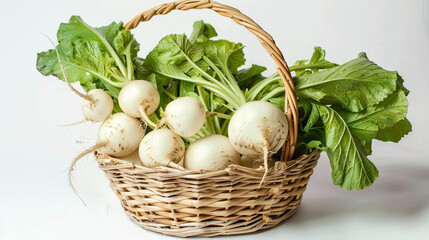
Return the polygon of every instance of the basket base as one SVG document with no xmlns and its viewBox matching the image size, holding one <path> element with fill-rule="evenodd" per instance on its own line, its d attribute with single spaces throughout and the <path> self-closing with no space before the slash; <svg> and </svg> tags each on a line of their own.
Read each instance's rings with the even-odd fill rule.
<svg viewBox="0 0 429 240">
<path fill-rule="evenodd" d="M 180 170 L 167 167 L 145 168 L 132 163 L 102 155 L 97 155 L 97 161 L 106 174 L 127 215 L 140 226 L 151 231 L 178 237 L 211 237 L 215 236 L 245 234 L 271 228 L 294 214 L 301 203 L 302 197 L 320 154 L 318 150 L 308 155 L 304 155 L 288 166 L 283 162 L 277 162 L 269 171 L 266 180 L 261 185 L 261 180 L 264 173 L 263 169 L 254 169 L 236 165 L 230 165 L 227 169 L 216 171 Z"/>
<path fill-rule="evenodd" d="M 167 235 L 179 237 L 208 237 L 221 236 L 245 234 L 269 229 L 275 226 L 284 220 L 292 216 L 297 211 L 299 204 L 292 209 L 289 209 L 279 216 L 272 218 L 262 215 L 258 215 L 248 221 L 244 220 L 215 221 L 211 220 L 195 223 L 184 224 L 180 226 L 171 226 L 164 224 L 151 221 L 143 221 L 136 218 L 134 214 L 128 214 L 128 210 L 126 212 L 130 219 L 140 226 L 147 230 Z"/>
</svg>

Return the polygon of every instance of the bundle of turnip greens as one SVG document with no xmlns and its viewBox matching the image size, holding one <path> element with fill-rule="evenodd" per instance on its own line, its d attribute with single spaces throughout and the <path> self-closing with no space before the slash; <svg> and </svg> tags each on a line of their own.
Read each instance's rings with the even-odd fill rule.
<svg viewBox="0 0 429 240">
<path fill-rule="evenodd" d="M 164 37 L 144 59 L 137 56 L 140 46 L 129 30 L 123 28 L 123 24 L 114 22 L 106 27 L 93 28 L 84 23 L 81 18 L 73 16 L 68 23 L 61 24 L 57 34 L 59 54 L 71 82 L 79 82 L 86 91 L 97 88 L 102 89 L 111 95 L 115 102 L 114 112 L 122 111 L 117 103 L 119 91 L 127 82 L 137 79 L 144 79 L 151 82 L 160 93 L 160 106 L 149 118 L 156 123 L 162 117 L 166 104 L 180 96 L 190 96 L 200 99 L 209 115 L 198 134 L 185 139 L 188 143 L 207 135 L 216 134 L 227 135 L 229 119 L 237 108 L 247 102 L 257 100 L 269 101 L 284 110 L 284 87 L 279 75 L 275 73 L 268 77 L 261 75 L 267 68 L 253 64 L 250 68 L 241 68 L 245 62 L 243 45 L 225 40 L 213 40 L 218 35 L 212 26 L 202 21 L 194 22 L 192 35 L 187 36 L 183 34 L 171 34 Z M 403 85 L 403 80 L 397 72 L 385 70 L 369 60 L 365 53 L 360 53 L 357 58 L 340 65 L 325 60 L 325 51 L 316 46 L 312 57 L 308 60 L 300 60 L 290 67 L 295 85 L 300 113 L 297 153 L 317 148 L 327 152 L 331 164 L 333 182 L 345 189 L 362 189 L 371 185 L 378 176 L 378 171 L 372 162 L 367 158 L 372 152 L 372 140 L 397 142 L 411 130 L 411 124 L 406 118 L 408 103 L 406 96 L 410 93 Z M 38 53 L 37 68 L 43 75 L 53 75 L 64 81 L 54 50 Z"/>
</svg>

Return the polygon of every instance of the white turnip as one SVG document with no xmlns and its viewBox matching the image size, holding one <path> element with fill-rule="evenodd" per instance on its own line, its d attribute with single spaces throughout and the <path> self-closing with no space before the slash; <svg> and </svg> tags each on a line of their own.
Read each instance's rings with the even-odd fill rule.
<svg viewBox="0 0 429 240">
<path fill-rule="evenodd" d="M 100 127 L 98 132 L 97 143 L 104 143 L 104 145 L 98 149 L 102 152 L 115 157 L 125 156 L 131 153 L 137 149 L 145 133 L 145 132 L 139 121 L 135 118 L 131 117 L 124 113 L 116 113 L 107 119 Z"/>
<path fill-rule="evenodd" d="M 113 108 L 113 103 L 112 99 L 110 95 L 104 91 L 100 89 L 94 89 L 87 92 L 87 96 L 91 99 L 89 100 L 84 99 L 82 103 L 82 113 L 85 118 L 93 122 L 101 122 L 107 119 L 111 115 Z"/>
<path fill-rule="evenodd" d="M 157 126 L 148 117 L 158 108 L 160 101 L 160 96 L 157 90 L 150 82 L 143 80 L 134 80 L 126 84 L 121 90 L 119 94 L 118 101 L 121 108 L 125 113 L 133 117 L 140 117 L 149 125 L 153 128 Z"/>
<path fill-rule="evenodd" d="M 253 101 L 243 105 L 233 114 L 228 127 L 228 136 L 233 147 L 241 154 L 245 156 L 256 156 L 263 157 L 265 169 L 265 173 L 261 183 L 264 179 L 267 173 L 268 167 L 268 157 L 279 150 L 285 142 L 288 134 L 288 123 L 285 114 L 276 106 L 268 102 L 262 101 Z"/>
<path fill-rule="evenodd" d="M 71 181 L 71 174 L 77 161 L 87 154 L 98 150 L 103 153 L 116 157 L 119 157 L 128 155 L 136 150 L 145 133 L 145 132 L 140 122 L 135 118 L 131 117 L 124 113 L 116 113 L 105 120 L 98 130 L 97 144 L 80 154 L 72 161 L 68 175 L 70 184 L 76 195 L 80 197 L 77 193 Z"/>
<path fill-rule="evenodd" d="M 221 170 L 226 168 L 231 164 L 238 164 L 240 158 L 240 154 L 232 147 L 228 138 L 222 135 L 210 135 L 199 139 L 191 143 L 187 149 L 185 155 L 184 162 L 184 166 L 186 169 L 197 170 Z"/>
<path fill-rule="evenodd" d="M 185 150 L 185 146 L 182 138 L 170 130 L 165 128 L 161 129 L 154 130 L 147 134 L 143 139 L 140 144 L 139 150 L 139 154 L 142 165 L 147 167 L 166 166 L 177 166 L 177 165 L 183 157 Z"/>
<path fill-rule="evenodd" d="M 204 107 L 200 100 L 193 97 L 180 97 L 171 102 L 166 106 L 164 114 L 165 114 L 159 123 L 157 127 L 159 127 L 166 123 L 171 130 L 177 134 L 183 137 L 190 137 L 196 134 L 202 127 L 204 125 L 206 114 Z"/>
</svg>

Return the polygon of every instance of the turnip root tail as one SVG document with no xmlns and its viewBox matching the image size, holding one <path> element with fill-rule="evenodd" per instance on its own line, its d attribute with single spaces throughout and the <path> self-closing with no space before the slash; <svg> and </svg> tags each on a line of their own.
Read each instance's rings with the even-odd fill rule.
<svg viewBox="0 0 429 240">
<path fill-rule="evenodd" d="M 178 164 L 173 162 L 174 161 L 170 161 L 167 165 L 169 167 L 176 168 L 174 169 L 184 170 L 184 168 Z"/>
<path fill-rule="evenodd" d="M 106 145 L 108 143 L 106 142 L 101 142 L 86 150 L 74 158 L 68 170 L 68 176 L 69 184 L 75 194 L 82 202 L 86 207 L 86 205 L 84 201 L 80 196 L 74 186 L 72 182 L 72 175 L 71 175 L 75 165 L 77 162 L 79 160 L 84 156 L 95 151 L 96 150 Z"/>
<path fill-rule="evenodd" d="M 143 119 L 143 121 L 153 129 L 157 127 L 157 125 L 151 121 L 147 115 L 146 114 L 143 108 L 139 109 L 139 111 L 141 115 L 141 116 Z"/>
<path fill-rule="evenodd" d="M 45 35 L 52 44 L 53 45 L 56 52 L 57 58 L 62 72 L 65 80 L 69 88 L 75 93 L 79 96 L 86 100 L 91 102 L 92 101 L 90 97 L 87 95 L 81 93 L 72 86 L 69 80 L 66 72 L 64 68 L 61 60 L 59 54 L 58 50 L 56 46 L 53 41 L 48 37 L 50 36 Z"/>
<path fill-rule="evenodd" d="M 260 188 L 266 177 L 268 173 L 268 157 L 269 153 L 268 149 L 269 145 L 268 141 L 265 138 L 264 140 L 263 146 L 263 151 L 264 169 L 264 174 L 259 185 L 259 189 Z"/>
<path fill-rule="evenodd" d="M 90 120 L 86 119 L 83 119 L 83 120 L 73 123 L 66 124 L 62 124 L 56 125 L 59 127 L 68 127 L 78 125 L 86 122 Z"/>
</svg>

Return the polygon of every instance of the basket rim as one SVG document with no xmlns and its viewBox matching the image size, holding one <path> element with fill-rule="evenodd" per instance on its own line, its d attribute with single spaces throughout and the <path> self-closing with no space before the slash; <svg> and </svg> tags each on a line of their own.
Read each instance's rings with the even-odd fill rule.
<svg viewBox="0 0 429 240">
<path fill-rule="evenodd" d="M 239 171 L 243 171 L 248 173 L 255 174 L 259 179 L 261 174 L 264 174 L 265 169 L 263 167 L 257 168 L 252 168 L 236 164 L 230 164 L 227 168 L 220 170 L 194 170 L 186 169 L 177 164 L 173 167 L 174 166 L 159 166 L 150 168 L 133 162 L 108 155 L 99 151 L 95 151 L 94 156 L 99 165 L 107 167 L 110 165 L 118 168 L 124 168 L 129 167 L 135 170 L 144 172 L 159 173 L 176 173 L 181 175 L 185 175 L 189 178 L 196 178 L 207 177 L 207 178 L 220 175 L 224 175 L 228 173 Z M 289 165 L 283 161 L 276 161 L 273 167 L 268 169 L 268 174 L 281 171 L 279 172 L 287 171 L 292 169 L 301 163 L 305 160 L 309 160 L 314 156 L 321 153 L 321 150 L 317 149 L 313 149 L 310 153 L 306 153 L 301 155 L 292 161 L 294 161 Z"/>
</svg>

